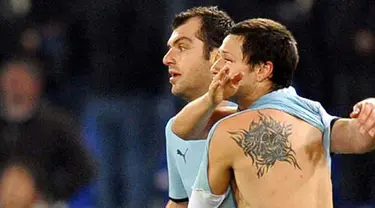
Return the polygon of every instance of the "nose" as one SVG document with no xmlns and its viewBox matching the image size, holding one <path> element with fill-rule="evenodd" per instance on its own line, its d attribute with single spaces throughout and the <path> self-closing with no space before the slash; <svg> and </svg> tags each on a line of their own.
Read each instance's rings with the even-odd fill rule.
<svg viewBox="0 0 375 208">
<path fill-rule="evenodd" d="M 223 59 L 224 58 L 219 57 L 214 63 L 211 68 L 211 70 L 210 68 L 211 73 L 215 75 L 215 74 L 219 73 L 220 69 L 224 67 L 225 63 Z"/>
<path fill-rule="evenodd" d="M 171 65 L 175 64 L 175 60 L 173 56 L 173 52 L 172 49 L 169 49 L 167 53 L 164 55 L 163 60 L 163 64 L 167 66 L 171 66 Z"/>
</svg>

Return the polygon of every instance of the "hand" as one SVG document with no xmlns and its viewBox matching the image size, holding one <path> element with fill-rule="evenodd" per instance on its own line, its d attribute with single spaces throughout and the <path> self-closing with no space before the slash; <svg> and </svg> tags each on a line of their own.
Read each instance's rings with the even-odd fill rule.
<svg viewBox="0 0 375 208">
<path fill-rule="evenodd" d="M 219 72 L 213 79 L 210 85 L 208 93 L 208 96 L 213 105 L 217 105 L 221 103 L 222 101 L 226 100 L 232 96 L 236 93 L 239 87 L 239 83 L 242 79 L 244 73 L 240 72 L 230 75 L 229 68 L 230 67 L 224 66 Z"/>
<path fill-rule="evenodd" d="M 351 118 L 357 119 L 357 123 L 359 127 L 359 130 L 362 135 L 369 135 L 374 138 L 375 134 L 375 98 L 368 98 L 354 105 L 352 113 L 350 115 Z"/>
</svg>

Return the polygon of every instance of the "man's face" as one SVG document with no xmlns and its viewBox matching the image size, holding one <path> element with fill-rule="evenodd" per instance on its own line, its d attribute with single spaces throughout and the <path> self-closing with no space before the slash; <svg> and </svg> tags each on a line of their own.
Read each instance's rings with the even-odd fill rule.
<svg viewBox="0 0 375 208">
<path fill-rule="evenodd" d="M 13 64 L 7 67 L 9 68 L 1 75 L 1 88 L 2 102 L 3 112 L 6 117 L 11 120 L 21 120 L 29 114 L 31 110 L 35 107 L 36 103 L 39 98 L 39 81 L 35 79 L 36 78 L 22 67 L 27 67 L 21 64 Z"/>
<path fill-rule="evenodd" d="M 177 96 L 190 101 L 200 96 L 206 92 L 212 79 L 212 76 L 209 69 L 213 63 L 205 58 L 204 53 L 204 42 L 196 37 L 201 26 L 201 22 L 199 18 L 191 18 L 184 24 L 174 30 L 169 39 L 167 44 L 169 48 L 163 59 L 163 62 L 168 68 L 170 76 L 170 82 L 172 85 L 172 93 Z"/>
<path fill-rule="evenodd" d="M 240 83 L 239 89 L 236 94 L 235 97 L 241 96 L 245 96 L 243 93 L 252 89 L 256 83 L 256 76 L 253 69 L 249 65 L 246 58 L 244 58 L 242 49 L 243 41 L 243 37 L 236 35 L 228 35 L 224 40 L 222 44 L 219 49 L 218 56 L 215 63 L 211 68 L 211 72 L 213 76 L 217 74 L 223 67 L 229 67 L 230 77 L 238 73 L 242 72 L 244 75 Z"/>
</svg>

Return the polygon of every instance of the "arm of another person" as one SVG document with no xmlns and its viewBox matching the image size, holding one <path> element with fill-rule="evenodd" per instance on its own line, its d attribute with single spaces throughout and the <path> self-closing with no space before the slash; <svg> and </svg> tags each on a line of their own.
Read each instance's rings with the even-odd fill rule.
<svg viewBox="0 0 375 208">
<path fill-rule="evenodd" d="M 182 139 L 191 140 L 197 139 L 206 138 L 211 127 L 219 120 L 223 118 L 236 112 L 237 109 L 233 107 L 227 107 L 229 102 L 225 101 L 218 106 L 217 106 L 210 101 L 208 93 L 191 102 L 182 109 L 176 116 L 172 125 L 172 131 Z"/>
<path fill-rule="evenodd" d="M 358 153 L 356 154 L 365 153 L 371 151 L 375 148 L 375 98 L 371 98 L 362 101 L 358 103 L 353 107 L 353 112 L 349 115 L 353 118 L 349 119 L 339 119 L 334 123 L 332 127 L 331 140 L 331 151 L 337 153 Z"/>
<path fill-rule="evenodd" d="M 233 144 L 235 144 L 231 138 L 226 125 L 229 121 L 228 119 L 219 125 L 218 125 L 214 132 L 210 142 L 209 149 L 209 157 L 208 175 L 210 188 L 212 193 L 216 195 L 221 195 L 226 193 L 231 182 L 232 176 L 232 165 L 235 158 L 235 153 L 239 149 Z"/>
<path fill-rule="evenodd" d="M 197 139 L 206 138 L 210 129 L 218 120 L 236 112 L 238 110 L 233 107 L 228 107 L 228 102 L 224 100 L 227 99 L 237 91 L 239 82 L 242 79 L 243 73 L 238 73 L 230 77 L 229 78 L 228 69 L 223 68 L 214 78 L 210 85 L 209 90 L 207 93 L 186 105 L 176 116 L 172 126 L 172 131 L 177 135 L 183 139 Z"/>
<path fill-rule="evenodd" d="M 230 135 L 227 130 L 225 122 L 223 123 L 219 123 L 210 133 L 209 140 L 208 138 L 209 146 L 207 156 L 208 163 L 206 164 L 202 161 L 189 203 L 189 208 L 218 208 L 225 198 L 229 187 L 233 178 L 232 169 L 232 165 L 235 158 L 235 152 L 238 151 L 230 138 Z"/>
</svg>

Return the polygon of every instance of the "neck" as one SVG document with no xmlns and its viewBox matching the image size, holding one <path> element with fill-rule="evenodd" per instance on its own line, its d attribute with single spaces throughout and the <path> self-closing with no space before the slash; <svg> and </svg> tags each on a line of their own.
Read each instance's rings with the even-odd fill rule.
<svg viewBox="0 0 375 208">
<path fill-rule="evenodd" d="M 261 89 L 259 88 L 254 90 L 253 90 L 246 95 L 248 96 L 239 96 L 237 99 L 238 106 L 241 111 L 246 109 L 250 106 L 261 97 L 273 91 L 272 88 L 265 88 Z"/>
</svg>

